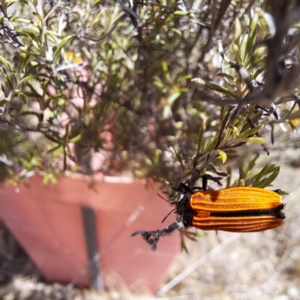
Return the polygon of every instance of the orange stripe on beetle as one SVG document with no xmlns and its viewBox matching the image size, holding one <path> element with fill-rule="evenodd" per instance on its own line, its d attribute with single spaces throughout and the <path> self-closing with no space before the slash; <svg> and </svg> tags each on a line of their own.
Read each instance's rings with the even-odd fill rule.
<svg viewBox="0 0 300 300">
<path fill-rule="evenodd" d="M 151 247 L 155 251 L 160 237 L 167 235 L 182 227 L 187 227 L 192 226 L 204 230 L 220 230 L 234 232 L 253 232 L 262 231 L 275 228 L 283 224 L 284 215 L 282 211 L 284 207 L 281 196 L 272 191 L 259 188 L 249 187 L 237 187 L 220 190 L 209 190 L 192 193 L 188 187 L 182 184 L 179 188 L 182 192 L 181 196 L 178 201 L 174 204 L 176 207 L 175 211 L 178 216 L 176 222 L 162 230 L 150 231 L 135 231 L 131 236 L 140 234 Z"/>
</svg>

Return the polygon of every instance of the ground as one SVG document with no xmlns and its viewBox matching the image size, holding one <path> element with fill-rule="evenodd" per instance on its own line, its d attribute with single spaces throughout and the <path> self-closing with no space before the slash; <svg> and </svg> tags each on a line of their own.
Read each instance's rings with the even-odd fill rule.
<svg viewBox="0 0 300 300">
<path fill-rule="evenodd" d="M 113 289 L 100 296 L 88 290 L 70 289 L 65 286 L 44 282 L 42 277 L 11 235 L 2 224 L 0 228 L 0 299 L 89 299 L 157 299 L 161 296 L 165 299 L 182 300 L 186 299 L 219 300 L 275 299 L 279 300 L 300 299 L 300 197 L 300 170 L 297 166 L 300 159 L 299 149 L 291 147 L 288 151 L 274 151 L 266 160 L 273 162 L 282 162 L 281 171 L 273 186 L 286 191 L 290 194 L 284 197 L 286 219 L 284 225 L 277 229 L 259 233 L 250 233 L 246 234 L 219 232 L 217 235 L 213 232 L 206 233 L 195 242 L 188 242 L 189 253 L 182 253 L 172 267 L 157 296 L 134 296 L 124 287 L 121 293 Z M 177 278 L 179 283 L 170 289 L 168 283 Z"/>
</svg>

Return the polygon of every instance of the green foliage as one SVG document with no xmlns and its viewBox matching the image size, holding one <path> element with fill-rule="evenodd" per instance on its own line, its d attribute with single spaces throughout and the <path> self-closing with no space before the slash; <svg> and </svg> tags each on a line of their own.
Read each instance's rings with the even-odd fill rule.
<svg viewBox="0 0 300 300">
<path fill-rule="evenodd" d="M 173 0 L 155 4 L 146 1 L 143 5 L 137 4 L 132 8 L 110 1 L 100 0 L 49 2 L 35 1 L 1 1 L 1 7 L 0 20 L 1 24 L 0 75 L 2 91 L 0 95 L 0 112 L 1 156 L 12 163 L 0 163 L 5 165 L 1 180 L 10 177 L 15 181 L 38 172 L 44 176 L 45 181 L 55 181 L 56 175 L 66 170 L 78 171 L 91 175 L 99 171 L 109 175 L 116 175 L 130 171 L 136 178 L 153 178 L 158 181 L 183 181 L 193 187 L 203 174 L 224 178 L 229 175 L 229 169 L 246 145 L 258 143 L 267 152 L 265 137 L 269 131 L 272 136 L 277 123 L 287 123 L 295 130 L 295 119 L 300 117 L 297 86 L 287 88 L 286 82 L 277 83 L 283 88 L 268 103 L 255 97 L 263 94 L 265 84 L 270 86 L 269 42 L 274 37 L 269 15 L 259 8 L 260 0 L 251 7 L 242 2 L 218 1 L 186 2 L 186 9 Z M 264 169 L 255 178 L 247 170 L 239 177 L 248 185 L 264 187 L 269 185 L 279 172 L 273 165 Z M 297 64 L 299 52 L 296 45 L 288 54 Z M 98 157 L 101 163 L 95 168 L 92 164 L 92 156 Z M 296 37 L 300 27 L 290 23 Z M 284 39 L 285 47 L 289 47 L 288 39 Z"/>
</svg>

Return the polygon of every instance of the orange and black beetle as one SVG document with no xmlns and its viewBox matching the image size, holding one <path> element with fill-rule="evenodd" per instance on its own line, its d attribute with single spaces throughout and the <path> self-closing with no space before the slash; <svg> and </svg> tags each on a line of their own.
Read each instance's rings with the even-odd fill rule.
<svg viewBox="0 0 300 300">
<path fill-rule="evenodd" d="M 280 195 L 273 191 L 252 187 L 236 187 L 219 190 L 212 190 L 193 192 L 190 188 L 181 183 L 180 187 L 181 195 L 176 203 L 175 211 L 179 217 L 174 223 L 162 230 L 150 231 L 136 231 L 131 236 L 140 234 L 146 242 L 150 244 L 153 251 L 157 249 L 157 243 L 160 237 L 167 235 L 180 228 L 192 226 L 204 230 L 220 230 L 234 232 L 253 232 L 262 231 L 278 227 L 283 224 L 284 215 L 282 211 L 284 206 Z"/>
</svg>

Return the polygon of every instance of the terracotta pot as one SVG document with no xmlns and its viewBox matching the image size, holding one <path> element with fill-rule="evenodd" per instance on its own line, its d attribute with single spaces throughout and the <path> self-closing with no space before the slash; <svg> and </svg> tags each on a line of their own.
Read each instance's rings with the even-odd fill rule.
<svg viewBox="0 0 300 300">
<path fill-rule="evenodd" d="M 130 234 L 137 230 L 152 230 L 164 227 L 168 224 L 161 224 L 161 221 L 171 208 L 169 204 L 157 196 L 157 186 L 147 189 L 143 182 L 117 177 L 95 177 L 94 188 L 90 189 L 86 177 L 78 175 L 72 178 L 64 176 L 60 177 L 56 185 L 44 185 L 40 176 L 33 176 L 25 185 L 21 184 L 18 193 L 12 186 L 0 190 L 0 216 L 13 234 L 45 277 L 52 281 L 68 283 L 72 282 L 77 285 L 91 285 L 99 289 L 99 274 L 104 278 L 103 282 L 112 278 L 122 281 L 134 292 L 140 292 L 145 287 L 154 293 L 159 288 L 170 265 L 180 250 L 179 234 L 175 233 L 160 240 L 156 252 L 151 251 L 150 246 L 144 242 L 140 236 L 131 238 Z M 173 223 L 173 214 L 166 223 Z M 89 264 L 93 257 L 95 262 Z"/>
</svg>

